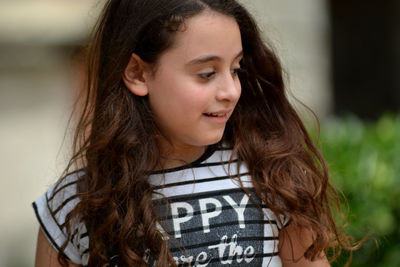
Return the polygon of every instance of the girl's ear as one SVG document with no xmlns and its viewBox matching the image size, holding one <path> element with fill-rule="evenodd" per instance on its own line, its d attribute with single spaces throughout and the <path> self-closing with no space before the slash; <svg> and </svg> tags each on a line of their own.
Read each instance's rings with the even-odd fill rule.
<svg viewBox="0 0 400 267">
<path fill-rule="evenodd" d="M 128 64 L 125 69 L 122 77 L 125 84 L 128 89 L 134 94 L 138 96 L 144 96 L 148 94 L 148 90 L 146 82 L 146 77 L 147 77 L 145 68 L 146 64 L 138 55 L 133 53 Z"/>
</svg>

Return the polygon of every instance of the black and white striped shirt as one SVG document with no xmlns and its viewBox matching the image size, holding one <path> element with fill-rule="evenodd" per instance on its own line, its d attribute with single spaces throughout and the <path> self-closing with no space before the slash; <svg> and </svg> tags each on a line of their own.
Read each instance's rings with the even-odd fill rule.
<svg viewBox="0 0 400 267">
<path fill-rule="evenodd" d="M 150 182 L 157 187 L 153 196 L 155 209 L 160 221 L 160 231 L 165 232 L 169 242 L 170 249 L 178 266 L 268 266 L 273 267 L 282 266 L 278 253 L 278 236 L 280 225 L 274 214 L 262 204 L 252 190 L 252 184 L 246 168 L 243 163 L 238 172 L 236 158 L 229 164 L 232 151 L 224 148 L 208 149 L 200 159 L 188 165 L 151 174 Z M 57 250 L 64 243 L 66 236 L 64 224 L 65 217 L 73 208 L 79 200 L 76 196 L 76 177 L 67 177 L 54 193 L 54 187 L 33 203 L 34 210 L 43 230 L 50 241 Z M 77 223 L 73 235 L 64 252 L 71 261 L 78 264 L 86 265 L 88 261 L 89 238 L 84 223 Z M 147 253 L 145 257 L 150 266 L 155 266 L 155 260 Z M 243 186 L 250 196 L 250 198 L 240 186 L 239 176 Z"/>
</svg>

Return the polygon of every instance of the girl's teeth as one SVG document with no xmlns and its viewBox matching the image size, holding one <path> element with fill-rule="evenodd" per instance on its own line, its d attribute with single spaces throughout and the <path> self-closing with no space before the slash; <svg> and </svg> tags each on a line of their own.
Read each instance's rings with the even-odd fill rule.
<svg viewBox="0 0 400 267">
<path fill-rule="evenodd" d="M 206 115 L 217 117 L 223 117 L 225 114 L 220 113 L 222 114 L 216 113 L 209 113 Z"/>
</svg>

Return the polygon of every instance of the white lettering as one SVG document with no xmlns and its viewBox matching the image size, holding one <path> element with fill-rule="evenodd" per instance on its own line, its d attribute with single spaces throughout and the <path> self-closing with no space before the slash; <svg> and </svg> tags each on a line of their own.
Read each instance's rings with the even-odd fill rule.
<svg viewBox="0 0 400 267">
<path fill-rule="evenodd" d="M 232 236 L 231 240 L 228 240 L 228 236 L 224 235 L 221 239 L 220 243 L 212 246 L 208 246 L 208 249 L 217 249 L 219 262 L 223 265 L 229 265 L 237 263 L 242 263 L 244 259 L 246 263 L 252 262 L 255 257 L 255 251 L 254 247 L 250 246 L 246 247 L 245 249 L 241 246 L 237 244 L 238 237 L 236 234 Z M 189 267 L 193 266 L 200 267 L 206 267 L 210 262 L 212 258 L 209 258 L 207 253 L 203 251 L 196 256 L 186 255 L 182 255 L 179 257 L 174 257 L 175 263 L 178 265 L 185 264 L 183 265 Z"/>
<path fill-rule="evenodd" d="M 212 249 L 218 249 L 218 253 L 220 260 L 221 264 L 232 264 L 233 261 L 236 257 L 236 262 L 240 264 L 243 260 L 243 256 L 244 256 L 244 260 L 248 263 L 249 263 L 254 259 L 255 255 L 255 251 L 253 247 L 252 246 L 248 246 L 247 248 L 243 250 L 243 247 L 237 244 L 237 234 L 233 235 L 230 242 L 228 242 L 228 238 L 225 234 L 221 239 L 221 241 L 219 244 L 210 246 L 207 248 Z M 225 254 L 227 247 L 228 249 L 228 255 L 225 255 Z M 224 261 L 224 257 L 226 258 Z"/>
<path fill-rule="evenodd" d="M 244 252 L 244 260 L 248 263 L 250 263 L 255 257 L 255 251 L 253 247 L 251 246 L 250 246 L 246 248 Z"/>
<path fill-rule="evenodd" d="M 236 234 L 232 237 L 231 242 L 231 244 L 229 248 L 229 257 L 234 257 L 236 255 L 238 264 L 239 263 L 242 262 L 243 258 L 242 257 L 243 253 L 243 249 L 242 247 L 237 245 L 237 236 Z"/>
<path fill-rule="evenodd" d="M 185 263 L 185 266 L 191 267 L 190 266 L 202 267 L 206 267 L 208 264 L 210 260 L 208 260 L 208 256 L 206 252 L 202 252 L 197 255 L 195 261 L 193 256 L 187 256 L 183 255 L 178 258 L 179 257 L 173 257 L 177 265 L 182 265 L 180 264 Z"/>
<path fill-rule="evenodd" d="M 195 266 L 198 267 L 206 267 L 208 264 L 210 260 L 207 261 L 208 257 L 207 253 L 206 252 L 202 252 L 197 255 L 196 260 Z"/>
<path fill-rule="evenodd" d="M 175 238 L 181 238 L 181 224 L 186 222 L 193 218 L 193 207 L 189 204 L 185 202 L 174 202 L 176 203 L 171 203 L 171 210 L 173 222 L 174 232 Z M 186 215 L 181 217 L 179 215 L 179 209 L 185 209 L 186 211 Z"/>
<path fill-rule="evenodd" d="M 244 229 L 245 227 L 244 212 L 247 204 L 249 200 L 249 198 L 245 193 L 244 195 L 241 201 L 240 200 L 240 205 L 236 205 L 238 204 L 228 195 L 222 197 L 232 206 L 232 207 L 235 211 L 237 213 L 239 225 L 240 228 Z"/>
<path fill-rule="evenodd" d="M 193 256 L 189 256 L 187 257 L 184 255 L 183 254 L 180 258 L 181 262 L 184 263 L 189 263 L 188 267 L 189 265 L 189 267 L 193 265 L 191 264 L 193 261 Z"/>
<path fill-rule="evenodd" d="M 204 199 L 200 199 L 199 202 L 201 212 L 201 216 L 203 225 L 203 232 L 205 233 L 209 233 L 210 231 L 209 220 L 214 217 L 216 217 L 221 213 L 222 209 L 221 210 L 222 205 L 221 202 L 214 198 L 206 198 Z M 207 207 L 208 203 L 215 206 L 215 210 L 212 212 L 207 212 Z"/>
<path fill-rule="evenodd" d="M 227 241 L 228 237 L 225 235 L 221 238 L 221 242 L 219 244 L 210 246 L 207 248 L 212 249 L 218 249 L 219 258 L 222 259 L 224 256 L 225 250 L 228 245 L 227 246 Z M 229 259 L 227 263 L 223 263 L 221 260 L 221 263 L 226 264 L 230 264 Z"/>
</svg>

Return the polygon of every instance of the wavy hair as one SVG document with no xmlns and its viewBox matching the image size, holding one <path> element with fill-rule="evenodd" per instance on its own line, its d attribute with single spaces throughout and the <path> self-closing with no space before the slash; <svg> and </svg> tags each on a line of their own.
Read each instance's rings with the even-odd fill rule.
<svg viewBox="0 0 400 267">
<path fill-rule="evenodd" d="M 246 164 L 252 177 L 256 193 L 275 214 L 289 215 L 292 224 L 310 230 L 313 234 L 313 242 L 303 255 L 308 259 L 314 259 L 323 251 L 332 247 L 349 248 L 350 244 L 334 221 L 331 209 L 333 200 L 335 205 L 339 203 L 338 196 L 329 184 L 327 166 L 307 132 L 301 120 L 287 98 L 280 62 L 272 48 L 264 44 L 254 18 L 239 4 L 233 0 L 108 0 L 92 34 L 87 51 L 87 80 L 83 106 L 76 129 L 74 141 L 74 154 L 61 180 L 77 170 L 84 169 L 84 175 L 79 176 L 78 192 L 81 200 L 67 218 L 67 229 L 70 236 L 74 218 L 81 218 L 87 227 L 90 239 L 89 266 L 103 266 L 109 263 L 110 253 L 117 251 L 119 255 L 119 266 L 145 266 L 143 243 L 157 259 L 157 266 L 176 266 L 167 244 L 157 227 L 157 217 L 153 209 L 152 200 L 153 189 L 148 180 L 149 172 L 158 166 L 160 157 L 156 136 L 158 130 L 147 98 L 134 95 L 123 84 L 122 75 L 133 52 L 146 62 L 156 64 L 160 56 L 173 44 L 175 35 L 185 20 L 206 10 L 211 10 L 235 18 L 240 28 L 244 56 L 241 65 L 244 71 L 239 74 L 242 87 L 242 93 L 234 112 L 227 124 L 223 141 L 231 145 L 238 156 L 241 164 Z M 61 249 L 59 256 L 60 262 L 66 263 Z"/>
</svg>

